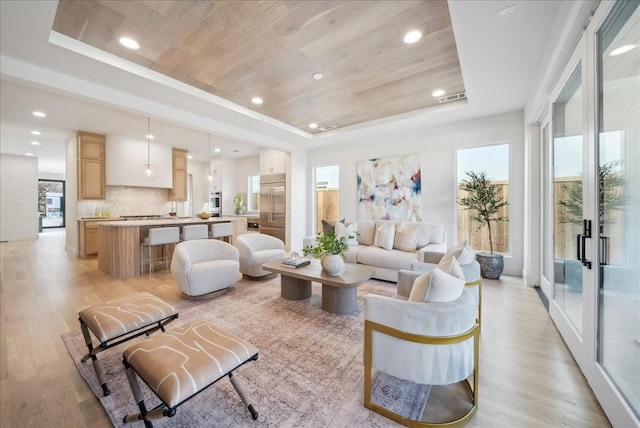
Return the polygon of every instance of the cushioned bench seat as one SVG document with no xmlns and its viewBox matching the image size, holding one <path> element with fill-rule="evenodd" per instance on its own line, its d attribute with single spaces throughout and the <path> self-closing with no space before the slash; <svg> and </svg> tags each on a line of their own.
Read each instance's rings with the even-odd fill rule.
<svg viewBox="0 0 640 428">
<path fill-rule="evenodd" d="M 231 382 L 252 415 L 253 419 L 257 419 L 257 413 L 248 401 L 237 382 L 232 376 L 232 372 L 249 361 L 258 360 L 258 349 L 248 342 L 206 321 L 201 320 L 188 323 L 133 345 L 123 352 L 124 362 L 133 393 L 141 413 L 125 417 L 125 422 L 144 420 L 149 425 L 148 420 L 174 415 L 177 407 L 198 393 L 224 377 L 229 376 Z M 142 395 L 132 370 L 150 387 L 162 402 L 164 406 L 148 413 Z"/>
<path fill-rule="evenodd" d="M 119 299 L 110 301 L 106 303 L 93 306 L 79 312 L 79 319 L 85 342 L 89 350 L 88 354 L 83 357 L 81 361 L 85 362 L 88 358 L 92 358 L 95 370 L 105 396 L 109 394 L 105 376 L 96 355 L 99 352 L 144 334 L 149 334 L 158 329 L 164 330 L 166 324 L 179 316 L 174 307 L 148 292 L 141 292 Z M 90 332 L 99 340 L 100 344 L 94 348 L 92 339 Z"/>
</svg>

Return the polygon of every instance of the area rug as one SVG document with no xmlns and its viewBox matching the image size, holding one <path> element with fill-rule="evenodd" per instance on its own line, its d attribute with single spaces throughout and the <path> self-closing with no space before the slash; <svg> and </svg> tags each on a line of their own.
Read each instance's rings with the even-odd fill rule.
<svg viewBox="0 0 640 428">
<path fill-rule="evenodd" d="M 395 291 L 395 284 L 371 280 L 358 287 L 358 311 L 347 315 L 330 314 L 321 309 L 321 285 L 314 283 L 311 298 L 299 301 L 288 301 L 280 297 L 279 277 L 266 281 L 241 281 L 228 292 L 208 301 L 180 301 L 173 303 L 181 316 L 168 327 L 197 319 L 209 320 L 249 341 L 259 349 L 259 359 L 238 369 L 235 374 L 259 413 L 259 420 L 253 421 L 227 378 L 220 381 L 180 407 L 174 417 L 155 421 L 153 426 L 190 427 L 300 427 L 345 427 L 362 426 L 377 427 L 394 426 L 393 422 L 363 407 L 363 297 L 368 294 L 392 295 Z M 121 423 L 124 415 L 138 412 L 122 364 L 122 352 L 132 341 L 99 353 L 111 392 L 109 396 L 103 397 L 90 361 L 81 364 L 80 359 L 87 351 L 80 330 L 62 335 L 64 342 L 81 375 L 102 403 L 114 426 L 128 426 Z M 430 392 L 429 386 L 410 383 L 381 373 L 374 373 L 373 401 L 413 419 L 420 419 Z M 143 386 L 147 409 L 160 403 L 152 392 Z"/>
</svg>

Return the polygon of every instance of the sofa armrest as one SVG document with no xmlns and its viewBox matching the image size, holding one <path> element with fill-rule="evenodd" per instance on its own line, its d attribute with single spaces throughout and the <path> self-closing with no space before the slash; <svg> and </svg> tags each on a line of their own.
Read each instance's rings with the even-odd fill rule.
<svg viewBox="0 0 640 428">
<path fill-rule="evenodd" d="M 397 287 L 397 294 L 406 298 L 408 298 L 411 292 L 414 282 L 416 278 L 422 275 L 422 272 L 417 272 L 406 270 L 398 270 Z"/>
<path fill-rule="evenodd" d="M 446 248 L 445 251 L 434 250 L 433 247 L 429 248 L 426 248 L 430 246 L 427 246 L 423 252 L 423 257 L 421 261 L 425 263 L 427 263 L 438 264 L 446 252 Z"/>
</svg>

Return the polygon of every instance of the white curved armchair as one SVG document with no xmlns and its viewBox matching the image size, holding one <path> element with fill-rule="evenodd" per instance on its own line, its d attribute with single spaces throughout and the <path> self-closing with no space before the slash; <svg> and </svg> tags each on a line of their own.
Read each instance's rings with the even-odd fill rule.
<svg viewBox="0 0 640 428">
<path fill-rule="evenodd" d="M 285 256 L 285 244 L 279 239 L 269 235 L 252 233 L 238 236 L 234 244 L 239 252 L 240 272 L 250 279 L 254 279 L 273 274 L 262 269 L 262 264 L 272 261 L 283 259 Z"/>
<path fill-rule="evenodd" d="M 212 293 L 234 285 L 241 277 L 239 270 L 239 254 L 237 249 L 228 243 L 219 240 L 205 239 L 198 239 L 179 243 L 175 248 L 171 264 L 171 270 L 178 286 L 181 290 L 184 297 L 190 299 L 199 299 L 213 297 Z"/>
<path fill-rule="evenodd" d="M 406 301 L 407 296 L 388 297 L 369 294 L 365 298 L 364 309 L 365 323 L 364 356 L 365 363 L 364 406 L 406 426 L 420 426 L 431 427 L 444 425 L 448 427 L 462 426 L 477 410 L 478 388 L 479 340 L 476 318 L 476 300 L 470 291 L 465 289 L 457 300 L 444 303 L 427 303 Z M 371 401 L 371 384 L 372 368 L 395 377 L 421 384 L 436 385 L 453 384 L 464 380 L 472 402 L 471 409 L 462 417 L 444 424 L 415 421 L 393 412 Z M 473 373 L 473 386 L 468 379 Z"/>
</svg>

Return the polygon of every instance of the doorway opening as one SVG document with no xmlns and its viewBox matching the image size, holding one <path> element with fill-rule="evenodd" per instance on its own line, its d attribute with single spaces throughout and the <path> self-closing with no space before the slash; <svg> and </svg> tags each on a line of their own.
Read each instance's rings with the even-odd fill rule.
<svg viewBox="0 0 640 428">
<path fill-rule="evenodd" d="M 57 180 L 39 179 L 38 184 L 38 205 L 39 217 L 42 229 L 55 228 L 65 228 L 65 181 L 61 180 Z"/>
</svg>

